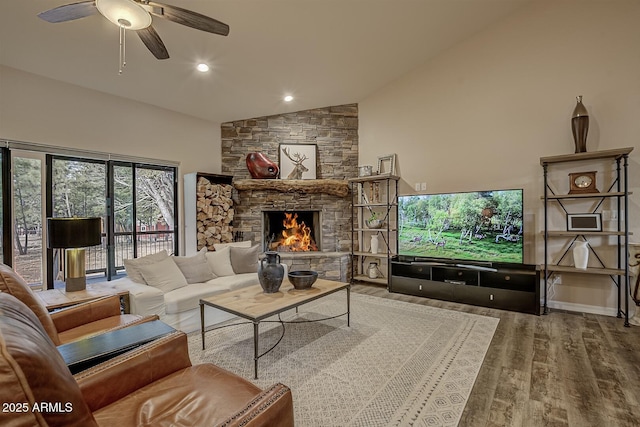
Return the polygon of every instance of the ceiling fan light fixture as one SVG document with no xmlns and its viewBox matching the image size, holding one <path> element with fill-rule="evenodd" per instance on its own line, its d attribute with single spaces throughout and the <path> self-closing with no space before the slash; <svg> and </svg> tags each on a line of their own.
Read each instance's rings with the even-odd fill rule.
<svg viewBox="0 0 640 427">
<path fill-rule="evenodd" d="M 152 22 L 151 16 L 143 7 L 131 0 L 95 0 L 95 4 L 100 13 L 117 26 L 126 28 L 128 30 L 138 30 L 146 28 L 150 26 Z"/>
</svg>

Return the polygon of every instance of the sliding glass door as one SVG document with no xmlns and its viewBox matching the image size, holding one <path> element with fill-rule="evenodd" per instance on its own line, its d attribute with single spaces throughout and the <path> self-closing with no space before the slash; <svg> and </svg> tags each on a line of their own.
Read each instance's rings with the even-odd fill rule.
<svg viewBox="0 0 640 427">
<path fill-rule="evenodd" d="M 178 253 L 177 216 L 177 167 L 140 163 L 48 154 L 44 152 L 5 147 L 0 149 L 0 207 L 0 233 L 0 260 L 13 267 L 31 286 L 52 288 L 63 280 L 63 257 L 59 250 L 49 250 L 46 246 L 46 217 L 98 217 L 102 219 L 103 238 L 101 244 L 86 249 L 87 278 L 110 279 L 124 272 L 124 260 L 164 250 L 171 254 Z"/>
<path fill-rule="evenodd" d="M 112 241 L 114 265 L 117 271 L 122 270 L 125 259 L 143 256 L 163 250 L 171 254 L 177 253 L 177 207 L 176 200 L 177 188 L 176 169 L 172 167 L 163 167 L 130 163 L 112 162 L 111 167 L 113 179 L 112 213 L 113 223 Z"/>
<path fill-rule="evenodd" d="M 12 226 L 13 248 L 12 266 L 25 280 L 31 286 L 37 288 L 42 286 L 44 274 L 44 255 L 46 250 L 43 230 L 44 206 L 43 199 L 44 156 L 39 153 L 12 151 L 11 155 L 12 165 L 12 214 L 13 222 Z"/>
<path fill-rule="evenodd" d="M 51 214 L 55 217 L 101 217 L 103 221 L 103 245 L 87 248 L 87 275 L 113 278 L 124 271 L 124 260 L 166 250 L 170 253 L 177 253 L 176 218 L 177 207 L 175 200 L 176 189 L 175 168 L 154 166 L 127 162 L 100 161 L 52 156 L 52 167 L 51 188 L 53 199 Z M 50 256 L 49 264 L 55 272 L 57 256 Z"/>
<path fill-rule="evenodd" d="M 47 208 L 47 217 L 100 217 L 104 226 L 107 217 L 106 213 L 107 195 L 107 165 L 105 161 L 52 156 L 48 158 L 51 174 L 49 187 L 51 206 Z M 108 268 L 106 241 L 103 237 L 103 244 L 85 248 L 86 257 L 85 262 L 87 276 L 96 275 L 104 278 Z M 63 280 L 62 250 L 53 250 L 50 255 L 48 263 L 53 273 L 52 280 Z"/>
<path fill-rule="evenodd" d="M 0 149 L 0 237 L 0 262 L 4 263 L 8 265 L 12 265 L 11 255 L 12 255 L 11 245 L 12 239 L 11 235 L 12 231 L 11 220 L 11 196 L 10 191 L 11 187 L 10 182 L 10 157 L 8 148 L 4 147 Z"/>
</svg>

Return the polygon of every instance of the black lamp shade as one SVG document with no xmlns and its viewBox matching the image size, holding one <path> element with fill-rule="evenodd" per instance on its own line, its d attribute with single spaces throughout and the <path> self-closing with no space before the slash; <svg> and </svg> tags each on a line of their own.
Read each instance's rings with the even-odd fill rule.
<svg viewBox="0 0 640 427">
<path fill-rule="evenodd" d="M 81 248 L 101 244 L 101 217 L 94 217 L 92 218 L 47 218 L 47 224 L 48 248 Z"/>
</svg>

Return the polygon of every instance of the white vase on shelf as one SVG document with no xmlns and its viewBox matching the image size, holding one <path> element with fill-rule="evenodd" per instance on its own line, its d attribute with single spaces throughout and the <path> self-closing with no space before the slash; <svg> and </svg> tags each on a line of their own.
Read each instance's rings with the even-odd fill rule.
<svg viewBox="0 0 640 427">
<path fill-rule="evenodd" d="M 371 252 L 372 254 L 376 254 L 378 253 L 379 245 L 379 241 L 378 234 L 376 233 L 371 235 L 371 245 L 370 243 Z"/>
<path fill-rule="evenodd" d="M 589 255 L 589 250 L 587 241 L 576 241 L 573 250 L 573 254 L 574 264 L 575 268 L 585 270 L 587 267 Z"/>
</svg>

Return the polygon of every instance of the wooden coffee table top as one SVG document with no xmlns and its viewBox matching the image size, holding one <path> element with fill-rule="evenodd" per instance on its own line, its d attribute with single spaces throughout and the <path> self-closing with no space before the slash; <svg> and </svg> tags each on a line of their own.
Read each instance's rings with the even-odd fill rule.
<svg viewBox="0 0 640 427">
<path fill-rule="evenodd" d="M 199 303 L 220 309 L 250 320 L 260 320 L 273 315 L 309 302 L 340 290 L 349 288 L 350 284 L 322 279 L 318 279 L 309 290 L 296 290 L 290 282 L 285 278 L 278 292 L 270 294 L 264 293 L 262 288 L 259 284 L 201 299 Z"/>
</svg>

